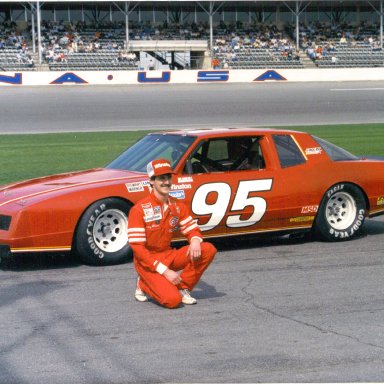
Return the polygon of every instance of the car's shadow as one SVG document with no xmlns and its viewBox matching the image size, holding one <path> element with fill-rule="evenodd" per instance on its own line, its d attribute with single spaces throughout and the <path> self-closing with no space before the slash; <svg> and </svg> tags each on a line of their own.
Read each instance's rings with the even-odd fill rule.
<svg viewBox="0 0 384 384">
<path fill-rule="evenodd" d="M 303 244 L 318 241 L 325 241 L 320 239 L 311 232 L 305 232 L 305 233 L 275 236 L 269 234 L 263 235 L 249 235 L 229 237 L 209 240 L 215 245 L 219 252 L 224 251 L 237 250 L 268 247 L 273 246 L 281 246 L 299 244 Z M 370 236 L 384 235 L 384 220 L 381 218 L 374 218 L 366 220 L 359 235 L 350 241 Z"/>
<path fill-rule="evenodd" d="M 18 254 L 10 258 L 3 259 L 0 265 L 0 269 L 3 270 L 19 271 L 19 272 L 31 270 L 61 269 L 64 268 L 73 268 L 81 266 L 82 264 L 78 257 L 75 255 L 67 253 L 35 253 L 31 254 Z"/>
<path fill-rule="evenodd" d="M 274 246 L 280 246 L 298 244 L 304 244 L 309 242 L 318 241 L 310 232 L 297 235 L 282 236 L 260 235 L 248 235 L 214 239 L 209 239 L 215 246 L 219 252 L 224 251 L 252 249 Z M 1 270 L 21 271 L 53 269 L 74 268 L 82 266 L 83 264 L 76 254 L 52 253 L 39 253 L 37 254 L 23 254 L 17 255 L 11 259 L 3 260 L 0 265 Z M 364 224 L 359 238 L 370 236 L 384 235 L 384 220 L 380 219 L 368 219 Z"/>
</svg>

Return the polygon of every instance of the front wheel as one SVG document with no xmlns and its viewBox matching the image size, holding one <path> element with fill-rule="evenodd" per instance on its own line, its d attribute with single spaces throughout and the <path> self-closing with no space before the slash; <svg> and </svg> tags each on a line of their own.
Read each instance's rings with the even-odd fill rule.
<svg viewBox="0 0 384 384">
<path fill-rule="evenodd" d="M 360 231 L 365 219 L 366 209 L 366 202 L 362 191 L 357 187 L 351 184 L 344 184 L 340 183 L 335 185 L 326 192 L 321 202 L 315 222 L 315 230 L 323 239 L 330 241 L 337 241 L 349 239 L 357 235 Z"/>
<path fill-rule="evenodd" d="M 79 222 L 75 238 L 75 248 L 81 259 L 85 264 L 98 265 L 108 265 L 121 263 L 129 260 L 132 256 L 132 252 L 128 242 L 127 229 L 128 231 L 128 221 L 127 216 L 132 205 L 122 200 L 114 198 L 107 198 L 93 203 L 84 213 Z"/>
</svg>

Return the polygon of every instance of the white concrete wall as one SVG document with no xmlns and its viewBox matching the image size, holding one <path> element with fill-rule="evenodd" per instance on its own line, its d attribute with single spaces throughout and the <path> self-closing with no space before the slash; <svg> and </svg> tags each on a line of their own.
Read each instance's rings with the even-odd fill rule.
<svg viewBox="0 0 384 384">
<path fill-rule="evenodd" d="M 348 69 L 344 68 L 326 69 L 285 69 L 267 70 L 263 69 L 253 70 L 195 70 L 173 71 L 85 71 L 61 72 L 57 71 L 47 72 L 0 72 L 0 86 L 29 86 L 50 85 L 54 86 L 71 84 L 93 85 L 152 84 L 177 84 L 210 83 L 215 82 L 230 83 L 247 82 L 245 83 L 272 81 L 306 82 L 339 81 L 375 81 L 384 80 L 384 67 L 382 68 L 358 68 Z"/>
</svg>

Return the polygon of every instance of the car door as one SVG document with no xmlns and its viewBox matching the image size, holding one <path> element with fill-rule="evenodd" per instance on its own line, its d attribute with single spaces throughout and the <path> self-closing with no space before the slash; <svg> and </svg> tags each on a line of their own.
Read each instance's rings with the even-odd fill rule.
<svg viewBox="0 0 384 384">
<path fill-rule="evenodd" d="M 305 192 L 305 184 L 308 184 L 306 159 L 293 138 L 289 135 L 265 136 L 229 137 L 207 140 L 199 145 L 187 161 L 183 174 L 177 177 L 173 193 L 176 193 L 190 205 L 192 212 L 205 236 L 223 236 L 231 234 L 237 235 L 258 232 L 281 232 L 312 227 L 317 207 L 313 203 L 306 203 L 308 196 Z"/>
<path fill-rule="evenodd" d="M 257 136 L 241 136 L 239 137 L 225 137 L 208 140 L 201 143 L 188 159 L 182 175 L 178 175 L 174 181 L 172 195 L 183 199 L 190 204 L 193 215 L 197 218 L 199 226 L 206 236 L 216 236 L 232 234 L 240 234 L 267 230 L 271 230 L 271 226 L 276 223 L 276 218 L 267 214 L 268 202 L 272 196 L 275 183 L 275 169 L 269 165 L 263 153 L 262 145 L 263 137 Z"/>
</svg>

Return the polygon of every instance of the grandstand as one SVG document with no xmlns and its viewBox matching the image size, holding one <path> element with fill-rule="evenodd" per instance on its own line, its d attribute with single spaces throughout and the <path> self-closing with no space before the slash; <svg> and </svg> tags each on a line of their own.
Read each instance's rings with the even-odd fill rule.
<svg viewBox="0 0 384 384">
<path fill-rule="evenodd" d="M 153 2 L 145 1 L 127 2 L 121 1 L 67 2 L 63 1 L 29 2 L 0 2 L 0 71 L 42 71 L 93 70 L 187 69 L 213 68 L 218 69 L 300 68 L 365 67 L 384 67 L 383 42 L 383 0 L 371 1 L 187 1 Z"/>
</svg>

